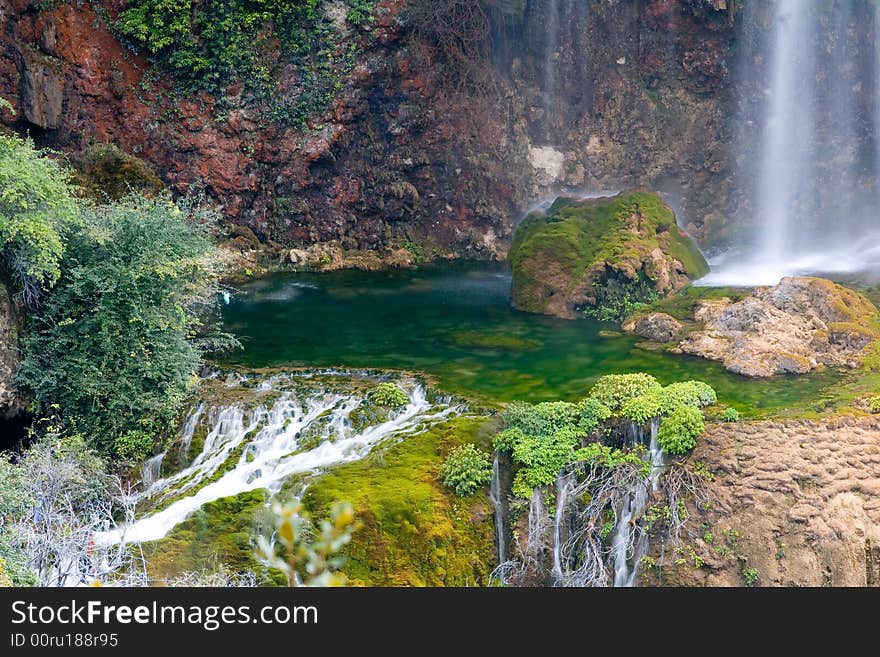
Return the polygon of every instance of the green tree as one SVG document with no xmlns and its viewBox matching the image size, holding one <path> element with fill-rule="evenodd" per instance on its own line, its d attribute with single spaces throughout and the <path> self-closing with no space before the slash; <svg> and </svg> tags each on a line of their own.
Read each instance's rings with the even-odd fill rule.
<svg viewBox="0 0 880 657">
<path fill-rule="evenodd" d="M 18 285 L 22 299 L 31 307 L 36 306 L 43 291 L 56 283 L 61 273 L 60 265 L 64 250 L 65 235 L 78 220 L 80 209 L 68 180 L 68 172 L 45 151 L 36 149 L 31 140 L 23 140 L 15 136 L 0 135 L 0 244 L 2 248 L 2 264 L 7 273 Z"/>
<path fill-rule="evenodd" d="M 216 288 L 219 265 L 208 234 L 211 217 L 193 207 L 133 196 L 114 204 L 87 208 L 77 229 L 71 232 L 61 267 L 62 275 L 38 313 L 32 317 L 30 329 L 22 344 L 23 358 L 18 380 L 43 407 L 56 403 L 67 425 L 91 437 L 93 446 L 110 455 L 118 445 L 127 456 L 143 452 L 143 435 L 129 432 L 146 432 L 154 437 L 176 418 L 184 395 L 206 349 L 231 346 L 232 339 L 220 333 L 206 333 L 203 321 L 216 306 Z M 116 441 L 123 434 L 133 439 Z"/>
</svg>

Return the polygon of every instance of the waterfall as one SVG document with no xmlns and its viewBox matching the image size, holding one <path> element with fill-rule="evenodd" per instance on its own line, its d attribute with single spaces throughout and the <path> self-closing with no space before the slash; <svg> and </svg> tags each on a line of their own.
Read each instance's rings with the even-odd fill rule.
<svg viewBox="0 0 880 657">
<path fill-rule="evenodd" d="M 657 491 L 659 487 L 659 480 L 665 466 L 665 455 L 658 442 L 659 418 L 653 418 L 650 423 L 650 441 L 647 447 L 646 459 L 651 466 L 650 472 L 644 481 L 636 483 L 633 489 L 628 491 L 623 498 L 612 537 L 611 550 L 611 560 L 614 570 L 614 587 L 631 587 L 635 585 L 641 559 L 646 554 L 648 546 L 648 536 L 637 524 L 647 508 L 650 495 L 648 491 Z"/>
<path fill-rule="evenodd" d="M 753 201 L 751 235 L 740 236 L 739 252 L 713 263 L 713 271 L 700 283 L 716 285 L 774 285 L 782 276 L 874 271 L 880 268 L 880 230 L 873 207 L 877 199 L 877 173 L 880 169 L 880 106 L 877 99 L 880 70 L 878 43 L 866 43 L 860 38 L 859 21 L 873 19 L 880 26 L 879 9 L 859 0 L 843 0 L 833 3 L 822 0 L 775 0 L 770 29 L 760 29 L 762 7 L 747 5 L 736 91 L 742 103 L 739 120 L 741 127 L 739 184 Z M 748 30 L 757 30 L 756 50 L 749 45 Z M 748 105 L 750 97 L 764 98 L 755 108 Z M 871 103 L 866 102 L 865 91 L 873 89 L 875 97 Z"/>
<path fill-rule="evenodd" d="M 553 566 L 552 573 L 557 584 L 562 584 L 564 575 L 562 551 L 564 542 L 567 537 L 563 535 L 564 525 L 567 517 L 566 508 L 569 501 L 569 497 L 576 481 L 572 474 L 567 473 L 559 476 L 556 481 L 557 494 L 556 499 L 556 508 L 554 520 L 553 545 Z"/>
<path fill-rule="evenodd" d="M 144 487 L 148 488 L 154 484 L 159 478 L 161 471 L 162 463 L 165 456 L 165 451 L 145 461 L 141 470 L 141 478 Z"/>
<path fill-rule="evenodd" d="M 554 141 L 553 136 L 553 118 L 557 109 L 558 79 L 558 59 L 560 44 L 561 0 L 547 0 L 547 21 L 546 40 L 544 49 L 543 72 L 543 85 L 545 112 L 543 120 L 544 132 L 543 136 L 547 144 L 552 145 Z"/>
<path fill-rule="evenodd" d="M 637 522 L 645 510 L 648 497 L 647 488 L 644 482 L 640 482 L 634 489 L 627 492 L 623 499 L 621 507 L 618 513 L 618 520 L 613 533 L 611 548 L 611 558 L 614 569 L 613 586 L 618 587 L 630 587 L 634 586 L 637 574 L 639 560 L 643 551 L 639 549 L 642 542 L 638 534 Z"/>
<path fill-rule="evenodd" d="M 375 446 L 389 439 L 400 439 L 420 432 L 460 411 L 460 407 L 428 400 L 425 389 L 413 379 L 399 382 L 409 397 L 408 404 L 377 423 L 359 430 L 353 428 L 349 415 L 364 400 L 364 394 L 342 390 L 313 390 L 307 395 L 290 388 L 291 377 L 274 377 L 257 389 L 278 394 L 274 401 L 251 408 L 234 404 L 211 409 L 207 418 L 209 429 L 201 451 L 189 466 L 169 477 L 156 480 L 140 495 L 159 510 L 132 523 L 100 534 L 96 539 L 104 545 L 123 540 L 133 543 L 162 539 L 177 525 L 206 503 L 252 490 L 263 489 L 275 494 L 290 475 L 315 472 L 334 465 L 361 459 Z"/>
<path fill-rule="evenodd" d="M 498 560 L 499 565 L 504 564 L 507 559 L 504 521 L 503 494 L 500 473 L 499 453 L 496 451 L 494 455 L 492 469 L 492 477 L 490 483 L 490 499 L 493 504 L 495 512 L 495 525 Z"/>
</svg>

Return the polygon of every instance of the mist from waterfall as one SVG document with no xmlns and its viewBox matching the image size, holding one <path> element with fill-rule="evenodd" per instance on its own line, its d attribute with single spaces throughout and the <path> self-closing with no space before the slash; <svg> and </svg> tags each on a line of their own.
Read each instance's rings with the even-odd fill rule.
<svg viewBox="0 0 880 657">
<path fill-rule="evenodd" d="M 753 2 L 746 5 L 735 93 L 740 97 L 738 179 L 750 202 L 749 235 L 740 235 L 738 248 L 710 262 L 713 271 L 699 283 L 709 285 L 773 285 L 786 275 L 880 272 L 880 224 L 876 216 L 877 193 L 876 174 L 880 167 L 880 100 L 880 49 L 874 36 L 880 23 L 880 8 L 860 0 L 829 3 L 822 0 L 776 0 L 769 16 L 761 13 L 767 9 Z M 865 11 L 873 12 L 872 32 L 865 37 Z M 763 99 L 752 109 L 744 99 L 751 93 Z M 770 26 L 760 26 L 769 18 Z"/>
</svg>

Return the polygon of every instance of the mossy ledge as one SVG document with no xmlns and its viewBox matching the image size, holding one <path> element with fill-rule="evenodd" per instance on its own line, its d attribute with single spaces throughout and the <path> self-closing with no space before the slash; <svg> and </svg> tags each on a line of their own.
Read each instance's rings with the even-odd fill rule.
<svg viewBox="0 0 880 657">
<path fill-rule="evenodd" d="M 657 194 L 645 191 L 627 191 L 612 197 L 582 200 L 559 197 L 546 212 L 533 212 L 521 223 L 516 233 L 508 256 L 513 272 L 513 302 L 519 310 L 568 318 L 581 317 L 585 311 L 603 319 L 620 320 L 640 304 L 672 294 L 708 271 L 707 263 L 694 243 L 677 226 L 674 213 Z"/>
<path fill-rule="evenodd" d="M 324 517 L 335 501 L 351 501 L 362 525 L 346 550 L 347 562 L 343 568 L 353 584 L 365 586 L 487 586 L 495 561 L 492 506 L 484 489 L 467 498 L 460 498 L 441 486 L 437 473 L 445 457 L 457 446 L 469 442 L 488 450 L 498 425 L 497 418 L 461 416 L 384 449 L 377 449 L 364 460 L 334 468 L 309 486 L 304 501 L 312 517 Z"/>
</svg>

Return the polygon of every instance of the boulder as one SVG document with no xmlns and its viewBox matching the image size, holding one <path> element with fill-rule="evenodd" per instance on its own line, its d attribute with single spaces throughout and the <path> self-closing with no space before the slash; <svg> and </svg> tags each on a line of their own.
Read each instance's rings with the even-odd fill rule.
<svg viewBox="0 0 880 657">
<path fill-rule="evenodd" d="M 729 371 L 751 377 L 766 377 L 778 374 L 806 373 L 822 365 L 839 366 L 857 366 L 866 347 L 878 337 L 878 310 L 868 299 L 851 290 L 824 279 L 808 277 L 786 277 L 777 286 L 757 288 L 750 296 L 735 303 L 728 299 L 699 302 L 693 318 L 704 327 L 688 336 L 678 345 L 682 352 L 722 362 Z"/>
<path fill-rule="evenodd" d="M 655 193 L 631 190 L 609 198 L 588 199 L 558 198 L 546 212 L 533 212 L 518 226 L 508 257 L 513 273 L 513 299 L 515 306 L 521 310 L 572 319 L 588 314 L 602 319 L 621 320 L 641 303 L 670 295 L 707 271 L 706 263 L 696 246 L 677 226 L 674 213 Z"/>
<path fill-rule="evenodd" d="M 625 332 L 637 335 L 655 342 L 666 343 L 671 342 L 678 337 L 682 329 L 682 325 L 673 317 L 665 313 L 654 312 L 637 316 L 627 320 L 622 327 Z"/>
<path fill-rule="evenodd" d="M 65 77 L 61 60 L 41 52 L 30 45 L 21 47 L 19 64 L 21 79 L 20 99 L 21 103 L 21 113 L 28 122 L 45 129 L 54 129 L 59 128 L 64 97 L 64 83 Z"/>
</svg>

